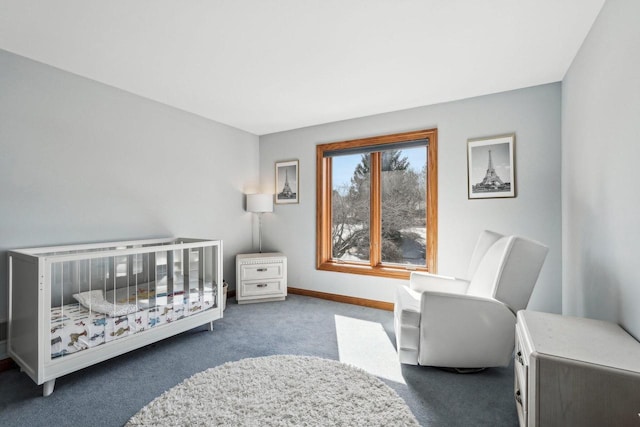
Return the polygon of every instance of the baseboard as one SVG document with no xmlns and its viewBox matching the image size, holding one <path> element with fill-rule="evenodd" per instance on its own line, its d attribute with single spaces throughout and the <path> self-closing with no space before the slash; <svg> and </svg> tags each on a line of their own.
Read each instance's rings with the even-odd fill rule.
<svg viewBox="0 0 640 427">
<path fill-rule="evenodd" d="M 309 290 L 296 288 L 287 287 L 287 293 L 313 297 L 338 302 L 362 306 L 390 311 L 394 311 L 394 304 L 392 303 L 380 301 L 335 294 Z"/>
</svg>

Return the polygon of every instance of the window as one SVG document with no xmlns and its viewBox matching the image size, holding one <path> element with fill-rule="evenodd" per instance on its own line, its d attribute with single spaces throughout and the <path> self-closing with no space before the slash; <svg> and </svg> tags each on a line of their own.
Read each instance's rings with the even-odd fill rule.
<svg viewBox="0 0 640 427">
<path fill-rule="evenodd" d="M 437 129 L 433 129 L 327 144 L 317 145 L 317 268 L 323 270 L 406 278 L 412 270 L 435 271 L 437 239 Z"/>
</svg>

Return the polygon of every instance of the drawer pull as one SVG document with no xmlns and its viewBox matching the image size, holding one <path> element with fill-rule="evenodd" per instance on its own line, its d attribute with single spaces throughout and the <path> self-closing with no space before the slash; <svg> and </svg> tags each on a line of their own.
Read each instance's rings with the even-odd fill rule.
<svg viewBox="0 0 640 427">
<path fill-rule="evenodd" d="M 257 268 L 258 273 L 259 272 L 263 272 L 267 271 L 267 268 Z"/>
<path fill-rule="evenodd" d="M 269 286 L 265 283 L 261 283 L 263 284 L 257 284 L 258 289 L 259 288 L 263 288 Z"/>
<path fill-rule="evenodd" d="M 515 399 L 521 406 L 522 404 L 522 399 L 520 390 L 516 390 L 515 395 Z"/>
</svg>

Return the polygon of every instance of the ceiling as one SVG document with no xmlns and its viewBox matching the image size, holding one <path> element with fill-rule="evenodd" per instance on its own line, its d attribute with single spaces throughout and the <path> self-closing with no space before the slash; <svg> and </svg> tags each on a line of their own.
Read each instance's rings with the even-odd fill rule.
<svg viewBox="0 0 640 427">
<path fill-rule="evenodd" d="M 157 0 L 0 0 L 0 48 L 59 68 L 258 135 L 537 85 L 561 80 L 602 7 L 603 0 Z"/>
</svg>

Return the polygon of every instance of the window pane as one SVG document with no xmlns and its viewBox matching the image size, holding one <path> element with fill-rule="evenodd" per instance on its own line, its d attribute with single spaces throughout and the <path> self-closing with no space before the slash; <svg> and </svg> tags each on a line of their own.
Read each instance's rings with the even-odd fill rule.
<svg viewBox="0 0 640 427">
<path fill-rule="evenodd" d="M 383 263 L 412 264 L 422 266 L 426 266 L 426 177 L 427 149 L 422 147 L 399 150 L 390 150 L 382 152 L 381 190 L 382 194 L 382 234 L 381 243 L 382 251 L 381 258 Z"/>
<path fill-rule="evenodd" d="M 370 154 L 356 154 L 332 158 L 332 258 L 347 261 L 368 261 L 370 241 L 369 235 L 370 201 Z"/>
</svg>

